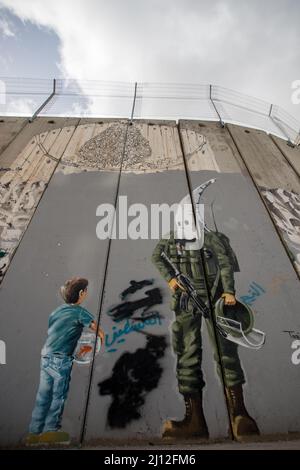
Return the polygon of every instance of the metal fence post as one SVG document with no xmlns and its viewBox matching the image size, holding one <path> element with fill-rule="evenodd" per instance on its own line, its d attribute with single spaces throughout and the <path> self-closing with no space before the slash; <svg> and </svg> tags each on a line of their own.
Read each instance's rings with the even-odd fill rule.
<svg viewBox="0 0 300 470">
<path fill-rule="evenodd" d="M 273 104 L 270 105 L 269 116 L 270 118 L 275 125 L 283 134 L 287 139 L 287 142 L 289 146 L 293 147 L 295 146 L 293 142 L 291 140 L 289 136 L 281 124 L 276 120 L 275 119 L 272 114 L 273 110 Z"/>
<path fill-rule="evenodd" d="M 212 86 L 210 83 L 209 88 L 210 86 L 209 91 L 210 89 L 209 94 L 210 101 L 212 102 L 212 103 L 216 113 L 217 113 L 221 127 L 224 128 L 225 126 L 225 124 L 218 110 L 212 97 Z"/>
<path fill-rule="evenodd" d="M 135 82 L 134 91 L 133 101 L 131 115 L 130 120 L 130 124 L 132 124 L 134 117 L 135 106 L 136 102 L 137 86 L 137 82 Z"/>
<path fill-rule="evenodd" d="M 296 137 L 295 142 L 294 142 L 296 146 L 300 146 L 300 130 L 299 128 L 299 132 L 297 136 Z"/>
<path fill-rule="evenodd" d="M 52 92 L 49 96 L 34 113 L 29 119 L 29 122 L 32 123 L 33 121 L 39 114 L 45 106 L 49 103 L 56 93 L 56 80 L 54 77 L 53 82 L 53 88 Z"/>
</svg>

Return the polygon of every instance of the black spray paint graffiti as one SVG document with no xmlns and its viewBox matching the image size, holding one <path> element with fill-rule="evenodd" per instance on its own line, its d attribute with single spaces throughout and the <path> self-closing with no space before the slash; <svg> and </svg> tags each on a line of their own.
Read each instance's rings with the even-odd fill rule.
<svg viewBox="0 0 300 470">
<path fill-rule="evenodd" d="M 112 317 L 115 322 L 118 322 L 131 317 L 138 309 L 143 309 L 142 316 L 139 320 L 143 317 L 146 311 L 151 307 L 158 304 L 162 304 L 162 296 L 159 288 L 155 288 L 145 292 L 147 297 L 133 301 L 127 301 L 117 305 L 113 307 L 108 311 L 108 315 Z"/>
<path fill-rule="evenodd" d="M 145 348 L 139 348 L 133 353 L 125 352 L 117 361 L 113 368 L 111 377 L 98 384 L 100 395 L 111 395 L 113 399 L 108 412 L 107 419 L 108 425 L 112 428 L 124 428 L 133 420 L 138 420 L 141 416 L 140 408 L 144 405 L 146 396 L 149 392 L 157 387 L 163 371 L 159 361 L 164 355 L 167 344 L 165 336 L 156 336 L 145 333 L 147 342 Z"/>
<path fill-rule="evenodd" d="M 116 352 L 119 345 L 125 342 L 128 335 L 135 332 L 140 332 L 149 326 L 157 326 L 161 325 L 162 317 L 158 311 L 148 310 L 153 306 L 162 303 L 162 296 L 160 290 L 157 288 L 145 291 L 146 297 L 133 301 L 126 301 L 110 308 L 108 314 L 118 326 L 113 326 L 112 331 L 107 333 L 105 337 L 105 342 L 106 352 Z M 153 280 L 148 280 L 136 281 L 132 280 L 130 283 L 130 287 L 124 290 L 119 296 L 125 300 L 131 294 L 133 294 L 144 287 L 153 284 Z M 137 310 L 142 310 L 140 316 L 132 316 Z M 123 320 L 127 321 L 124 323 L 120 324 Z"/>
<path fill-rule="evenodd" d="M 162 303 L 163 299 L 159 288 L 154 288 L 145 292 L 146 297 L 136 300 L 131 301 L 127 300 L 111 308 L 108 313 L 114 322 L 118 323 L 124 320 L 131 322 L 131 330 L 144 335 L 146 339 L 146 344 L 144 348 L 138 348 L 134 353 L 126 352 L 118 359 L 113 368 L 111 377 L 103 381 L 98 384 L 100 395 L 111 395 L 113 399 L 108 411 L 107 420 L 108 425 L 112 428 L 124 428 L 128 423 L 141 417 L 140 407 L 144 405 L 147 393 L 156 388 L 163 371 L 159 361 L 164 356 L 167 345 L 166 337 L 163 335 L 154 335 L 144 330 L 144 325 L 153 319 L 161 318 L 160 314 L 156 311 L 148 311 L 152 307 Z M 121 293 L 121 297 L 124 301 L 129 295 L 133 294 L 147 286 L 153 284 L 153 280 L 144 280 L 142 281 L 130 281 L 130 287 Z M 143 326 L 143 328 L 133 328 L 135 322 Z M 135 312 L 142 310 L 138 317 L 134 316 Z"/>
<path fill-rule="evenodd" d="M 153 284 L 153 280 L 145 280 L 139 281 L 131 280 L 130 283 L 130 287 L 129 287 L 123 291 L 120 295 L 120 297 L 123 301 L 129 294 L 133 294 L 144 287 Z"/>
</svg>

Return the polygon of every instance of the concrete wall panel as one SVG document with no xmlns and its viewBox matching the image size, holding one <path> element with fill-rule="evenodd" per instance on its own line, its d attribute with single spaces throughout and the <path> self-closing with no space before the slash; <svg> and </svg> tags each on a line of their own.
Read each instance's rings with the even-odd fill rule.
<svg viewBox="0 0 300 470">
<path fill-rule="evenodd" d="M 25 118 L 9 117 L 5 116 L 0 118 L 0 164 L 2 168 L 2 162 L 1 155 L 4 150 L 17 135 L 20 131 L 26 124 L 29 121 Z"/>
<path fill-rule="evenodd" d="M 296 345 L 287 330 L 296 333 L 300 328 L 298 309 L 300 300 L 298 279 L 269 215 L 235 146 L 227 129 L 222 129 L 215 123 L 202 123 L 183 121 L 180 125 L 184 149 L 187 154 L 191 152 L 196 132 L 208 143 L 192 157 L 198 160 L 198 166 L 203 165 L 203 170 L 196 170 L 187 158 L 192 186 L 196 186 L 211 179 L 216 179 L 203 193 L 202 201 L 205 205 L 205 221 L 209 229 L 214 230 L 211 207 L 213 202 L 213 210 L 218 229 L 228 236 L 239 261 L 240 272 L 235 273 L 236 289 L 236 296 L 254 310 L 255 327 L 266 333 L 266 342 L 260 350 L 251 350 L 239 345 L 239 354 L 246 378 L 244 387 L 245 402 L 250 415 L 255 418 L 262 435 L 299 431 L 300 427 L 300 415 L 296 406 L 299 387 L 299 373 L 297 363 L 293 358 L 293 349 Z M 258 139 L 251 138 L 249 146 L 243 141 L 243 155 L 247 154 L 247 160 L 260 184 L 265 184 L 265 179 L 273 181 L 268 174 L 268 163 L 274 179 L 273 187 L 277 186 L 276 180 L 281 181 L 281 176 L 290 189 L 296 188 L 297 182 L 287 165 L 283 166 L 278 152 L 268 140 L 260 134 Z M 212 148 L 217 166 L 213 171 L 207 168 L 205 156 L 210 153 Z M 232 133 L 246 139 L 251 135 L 238 128 L 231 129 Z M 275 168 L 268 160 L 271 151 L 275 153 L 272 158 L 280 160 Z M 265 168 L 262 172 L 261 160 Z"/>
<path fill-rule="evenodd" d="M 104 200 L 113 204 L 117 184 L 118 172 L 88 171 L 84 163 L 78 164 L 76 150 L 80 148 L 93 133 L 96 127 L 93 122 L 89 128 L 77 128 L 64 153 L 62 161 L 57 168 L 25 234 L 1 286 L 1 336 L 7 345 L 7 365 L 1 369 L 1 412 L 0 439 L 2 445 L 15 444 L 21 440 L 27 432 L 39 379 L 39 360 L 41 348 L 45 340 L 49 314 L 62 302 L 58 290 L 65 280 L 75 276 L 84 276 L 90 280 L 90 293 L 86 306 L 97 318 L 98 306 L 103 281 L 107 249 L 107 240 L 99 240 L 96 236 L 96 208 Z M 75 364 L 73 369 L 72 386 L 64 413 L 63 426 L 75 440 L 79 440 L 84 412 L 89 376 L 89 365 Z M 119 147 L 122 148 L 125 135 L 126 123 L 118 123 L 119 133 Z M 61 147 L 56 139 L 57 145 L 51 153 L 52 158 L 60 156 Z M 60 134 L 68 131 L 70 127 L 60 129 Z M 116 150 L 116 143 L 112 139 L 113 149 Z"/>
<path fill-rule="evenodd" d="M 51 117 L 47 118 L 43 117 L 38 117 L 32 122 L 23 127 L 19 133 L 18 131 L 23 125 L 23 118 L 10 118 L 4 117 L 4 126 L 7 119 L 16 119 L 16 124 L 14 124 L 14 131 L 17 135 L 14 139 L 10 141 L 9 145 L 5 147 L 0 156 L 1 167 L 9 168 L 17 156 L 34 136 L 52 130 L 66 126 L 73 126 L 78 124 L 80 120 L 77 118 L 69 118 Z"/>
<path fill-rule="evenodd" d="M 85 438 L 87 442 L 93 439 L 157 439 L 161 438 L 164 422 L 168 419 L 182 419 L 185 412 L 182 396 L 179 394 L 175 371 L 177 358 L 171 346 L 171 331 L 174 315 L 170 308 L 170 290 L 151 261 L 151 255 L 159 240 L 127 239 L 112 241 L 105 288 L 105 294 L 101 316 L 101 323 L 107 334 L 105 352 L 95 363 Z M 151 205 L 166 203 L 170 205 L 178 202 L 189 193 L 178 133 L 175 123 L 137 123 L 129 128 L 128 149 L 121 177 L 119 195 L 127 197 L 128 207 L 135 203 L 142 204 L 150 211 Z M 203 359 L 203 369 L 209 392 L 205 397 L 204 408 L 211 438 L 228 437 L 228 420 L 221 385 L 216 377 L 213 361 L 206 334 L 204 331 L 204 350 L 208 352 Z M 137 308 L 118 323 L 111 313 L 110 309 L 117 305 L 120 312 L 125 301 L 135 302 L 148 296 L 150 308 L 145 314 L 155 313 L 150 326 L 146 320 L 140 321 L 143 309 Z M 130 286 L 130 281 L 145 281 L 152 282 L 128 297 L 122 302 L 119 295 Z M 152 289 L 158 289 L 162 297 L 162 301 L 151 304 Z M 143 158 L 136 152 L 136 148 L 142 141 L 144 146 Z M 132 331 L 136 323 L 140 325 L 140 331 Z"/>
<path fill-rule="evenodd" d="M 292 146 L 288 144 L 288 142 L 275 136 L 271 136 L 272 139 L 291 165 L 298 174 L 299 177 L 300 173 L 300 147 L 298 146 Z"/>
<path fill-rule="evenodd" d="M 49 181 L 58 163 L 70 140 L 75 129 L 73 125 L 60 129 L 60 128 L 39 134 L 33 137 L 15 159 L 11 165 L 9 170 L 3 173 L 0 177 L 0 189 L 1 193 L 0 208 L 1 219 L 0 234 L 0 246 L 3 254 L 6 254 L 1 258 L 0 267 L 1 271 L 0 276 L 0 281 L 2 280 L 8 268 L 15 251 L 25 231 Z"/>
<path fill-rule="evenodd" d="M 193 189 L 214 179 L 204 190 L 200 200 L 205 206 L 205 222 L 210 230 L 215 230 L 211 206 L 218 229 L 227 235 L 238 259 L 240 271 L 235 273 L 236 296 L 254 310 L 255 327 L 266 334 L 266 342 L 260 350 L 252 350 L 239 346 L 239 355 L 245 375 L 244 396 L 247 409 L 258 425 L 262 436 L 279 433 L 300 432 L 300 415 L 297 409 L 300 324 L 298 316 L 299 280 L 287 254 L 286 247 L 297 256 L 299 219 L 299 179 L 288 160 L 296 167 L 297 150 L 286 150 L 280 142 L 259 131 L 233 126 L 222 130 L 217 123 L 182 121 L 179 129 L 173 121 L 136 121 L 130 126 L 126 120 L 92 119 L 37 118 L 31 125 L 27 125 L 1 154 L 0 163 L 10 168 L 1 173 L 0 237 L 1 248 L 10 252 L 0 291 L 0 338 L 7 346 L 7 363 L 1 366 L 0 445 L 16 445 L 27 432 L 39 379 L 40 351 L 45 339 L 49 314 L 61 303 L 59 288 L 69 277 L 82 276 L 89 278 L 89 295 L 85 304 L 105 330 L 105 343 L 93 363 L 74 364 L 71 385 L 63 416 L 63 427 L 75 442 L 98 440 L 128 441 L 134 439 L 160 440 L 163 424 L 167 418 L 181 419 L 184 415 L 184 404 L 177 385 L 175 356 L 171 343 L 174 314 L 171 310 L 169 287 L 150 260 L 158 240 L 150 237 L 152 204 L 178 204 L 189 192 L 189 182 Z M 202 369 L 205 381 L 203 401 L 210 438 L 228 438 L 229 423 L 223 381 L 218 377 L 205 322 L 201 332 L 203 344 Z M 102 204 L 114 205 L 117 200 L 117 236 L 121 221 L 126 219 L 125 228 L 145 209 L 149 219 L 135 226 L 144 236 L 133 239 L 124 234 L 111 240 L 99 238 L 97 208 Z M 285 248 L 275 228 L 274 222 L 285 240 Z M 122 297 L 126 289 L 136 286 L 135 290 Z"/>
<path fill-rule="evenodd" d="M 299 176 L 270 137 L 264 132 L 237 126 L 228 125 L 228 128 L 238 148 L 255 184 L 258 188 L 263 199 L 271 215 L 273 221 L 284 242 L 287 251 L 294 266 L 296 271 L 300 274 L 300 236 L 299 232 L 300 220 L 300 183 Z"/>
</svg>

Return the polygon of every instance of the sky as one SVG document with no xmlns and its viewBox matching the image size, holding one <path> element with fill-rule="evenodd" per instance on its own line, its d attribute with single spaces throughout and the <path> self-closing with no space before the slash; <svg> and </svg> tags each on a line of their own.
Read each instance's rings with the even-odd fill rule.
<svg viewBox="0 0 300 470">
<path fill-rule="evenodd" d="M 210 83 L 224 86 L 280 105 L 300 121 L 300 104 L 292 104 L 292 81 L 300 80 L 300 0 L 294 0 L 104 0 L 0 0 L 0 76 L 47 78 L 57 77 L 90 80 L 162 82 L 189 83 Z"/>
</svg>

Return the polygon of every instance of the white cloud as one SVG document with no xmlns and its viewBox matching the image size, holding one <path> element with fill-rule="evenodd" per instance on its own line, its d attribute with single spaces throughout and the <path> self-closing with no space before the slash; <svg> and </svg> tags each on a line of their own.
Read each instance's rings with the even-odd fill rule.
<svg viewBox="0 0 300 470">
<path fill-rule="evenodd" d="M 7 37 L 13 37 L 15 36 L 15 32 L 13 31 L 12 27 L 8 21 L 4 18 L 0 18 L 0 36 Z"/>
<path fill-rule="evenodd" d="M 300 3 L 293 0 L 254 0 L 250 2 L 238 2 L 234 0 L 78 0 L 52 0 L 48 2 L 39 0 L 0 0 L 0 5 L 6 7 L 24 21 L 29 21 L 54 31 L 60 39 L 60 69 L 64 77 L 84 80 L 147 81 L 194 83 L 215 83 L 281 104 L 291 112 L 300 114 L 300 107 L 291 106 L 291 82 L 299 78 L 300 50 L 298 46 L 300 39 L 298 20 L 300 12 Z"/>
<path fill-rule="evenodd" d="M 18 97 L 19 98 L 14 98 L 9 100 L 9 103 L 7 103 L 7 109 L 9 110 L 9 114 L 7 115 L 20 116 L 32 116 L 32 115 L 34 111 L 37 107 L 37 103 L 32 99 L 31 98 L 23 97 L 22 98 Z"/>
<path fill-rule="evenodd" d="M 53 29 L 61 40 L 61 67 L 68 78 L 119 80 L 160 80 L 159 62 L 162 58 L 167 62 L 176 58 L 189 58 L 208 59 L 212 48 L 228 35 L 233 25 L 231 13 L 222 2 L 216 2 L 216 6 L 209 7 L 208 11 L 194 8 L 190 10 L 178 2 L 161 2 L 157 0 L 147 1 L 124 1 L 71 0 L 44 2 L 37 0 L 1 0 L 0 4 L 10 9 L 22 19 Z"/>
</svg>

